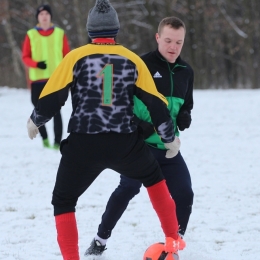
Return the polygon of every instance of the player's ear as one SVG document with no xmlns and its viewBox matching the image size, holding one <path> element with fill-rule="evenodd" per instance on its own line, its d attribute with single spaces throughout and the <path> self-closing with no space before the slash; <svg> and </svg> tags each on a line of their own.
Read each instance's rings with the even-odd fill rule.
<svg viewBox="0 0 260 260">
<path fill-rule="evenodd" d="M 158 43 L 159 36 L 158 32 L 157 34 L 156 32 L 155 37 L 155 38 Z"/>
</svg>

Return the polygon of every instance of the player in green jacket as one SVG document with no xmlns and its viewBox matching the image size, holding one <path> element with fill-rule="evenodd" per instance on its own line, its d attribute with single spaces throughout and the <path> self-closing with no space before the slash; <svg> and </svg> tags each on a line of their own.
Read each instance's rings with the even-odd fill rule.
<svg viewBox="0 0 260 260">
<path fill-rule="evenodd" d="M 158 45 L 158 49 L 152 52 L 146 54 L 141 57 L 147 66 L 159 92 L 165 96 L 168 102 L 168 107 L 173 123 L 175 135 L 179 137 L 179 130 L 182 131 L 190 126 L 191 120 L 191 111 L 193 107 L 193 71 L 189 64 L 181 59 L 180 54 L 184 43 L 185 33 L 185 24 L 179 19 L 175 17 L 169 17 L 162 20 L 159 25 L 156 37 Z M 193 192 L 191 182 L 190 174 L 185 162 L 180 152 L 174 157 L 169 159 L 165 158 L 166 149 L 161 138 L 156 131 L 151 119 L 151 115 L 146 105 L 136 96 L 134 108 L 135 115 L 135 121 L 138 126 L 140 131 L 154 156 L 159 164 L 172 197 L 175 201 L 178 221 L 179 225 L 179 234 L 183 237 L 186 230 L 190 215 L 193 202 Z M 101 255 L 105 249 L 107 240 L 111 235 L 113 229 L 127 207 L 130 200 L 139 193 L 142 183 L 139 181 L 120 175 L 120 183 L 110 197 L 100 223 L 97 234 L 91 243 L 85 254 L 88 255 Z M 156 103 L 153 108 L 157 108 Z"/>
</svg>

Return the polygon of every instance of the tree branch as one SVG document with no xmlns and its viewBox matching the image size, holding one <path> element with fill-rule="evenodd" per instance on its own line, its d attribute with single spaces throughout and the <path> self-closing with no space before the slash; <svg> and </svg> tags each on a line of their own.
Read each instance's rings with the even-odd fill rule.
<svg viewBox="0 0 260 260">
<path fill-rule="evenodd" d="M 225 9 L 221 6 L 221 1 L 217 1 L 218 7 L 220 11 L 223 15 L 232 28 L 234 29 L 237 34 L 244 38 L 247 38 L 248 36 L 247 34 L 240 29 L 238 27 L 235 23 L 227 13 Z"/>
</svg>

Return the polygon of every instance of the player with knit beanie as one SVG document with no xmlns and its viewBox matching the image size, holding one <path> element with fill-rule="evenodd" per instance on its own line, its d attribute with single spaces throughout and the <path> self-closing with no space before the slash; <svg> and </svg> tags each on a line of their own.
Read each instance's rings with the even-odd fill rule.
<svg viewBox="0 0 260 260">
<path fill-rule="evenodd" d="M 87 30 L 92 42 L 70 52 L 63 60 L 51 77 L 43 90 L 39 99 L 39 106 L 33 110 L 27 124 L 28 134 L 31 139 L 36 137 L 39 126 L 45 124 L 66 101 L 71 90 L 71 98 L 73 110 L 68 127 L 69 136 L 61 142 L 60 148 L 62 156 L 58 170 L 52 200 L 57 232 L 57 240 L 64 260 L 79 260 L 78 237 L 77 224 L 75 214 L 78 198 L 84 193 L 101 172 L 108 168 L 130 178 L 139 180 L 147 189 L 152 205 L 158 216 L 165 236 L 165 251 L 173 253 L 186 246 L 179 243 L 178 226 L 174 202 L 170 195 L 160 168 L 157 162 L 137 130 L 137 125 L 133 123 L 133 93 L 143 101 L 149 111 L 156 130 L 168 149 L 166 157 L 171 157 L 177 154 L 179 150 L 179 141 L 174 135 L 173 122 L 165 105 L 167 101 L 157 90 L 150 72 L 140 57 L 114 41 L 120 27 L 117 13 L 108 0 L 97 0 L 94 7 L 89 11 L 87 23 Z"/>
</svg>

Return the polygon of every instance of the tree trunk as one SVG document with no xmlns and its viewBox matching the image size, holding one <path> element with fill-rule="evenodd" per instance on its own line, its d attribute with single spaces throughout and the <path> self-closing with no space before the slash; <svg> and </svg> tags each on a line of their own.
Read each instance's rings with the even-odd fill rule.
<svg viewBox="0 0 260 260">
<path fill-rule="evenodd" d="M 19 62 L 22 66 L 21 61 L 21 52 L 16 42 L 14 37 L 10 20 L 10 14 L 9 5 L 9 1 L 7 0 L 2 0 L 3 14 L 1 15 L 2 17 L 2 24 L 4 25 L 4 29 L 7 37 L 7 41 L 11 49 L 12 63 L 15 75 L 19 78 L 23 76 L 23 72 L 20 66 L 19 67 Z"/>
<path fill-rule="evenodd" d="M 80 10 L 80 5 L 79 0 L 73 0 L 73 4 L 74 8 L 73 8 L 75 20 L 76 25 L 77 29 L 77 34 L 78 42 L 79 46 L 81 46 L 87 43 L 86 30 L 84 30 L 84 28 L 83 24 L 84 24 Z"/>
</svg>

